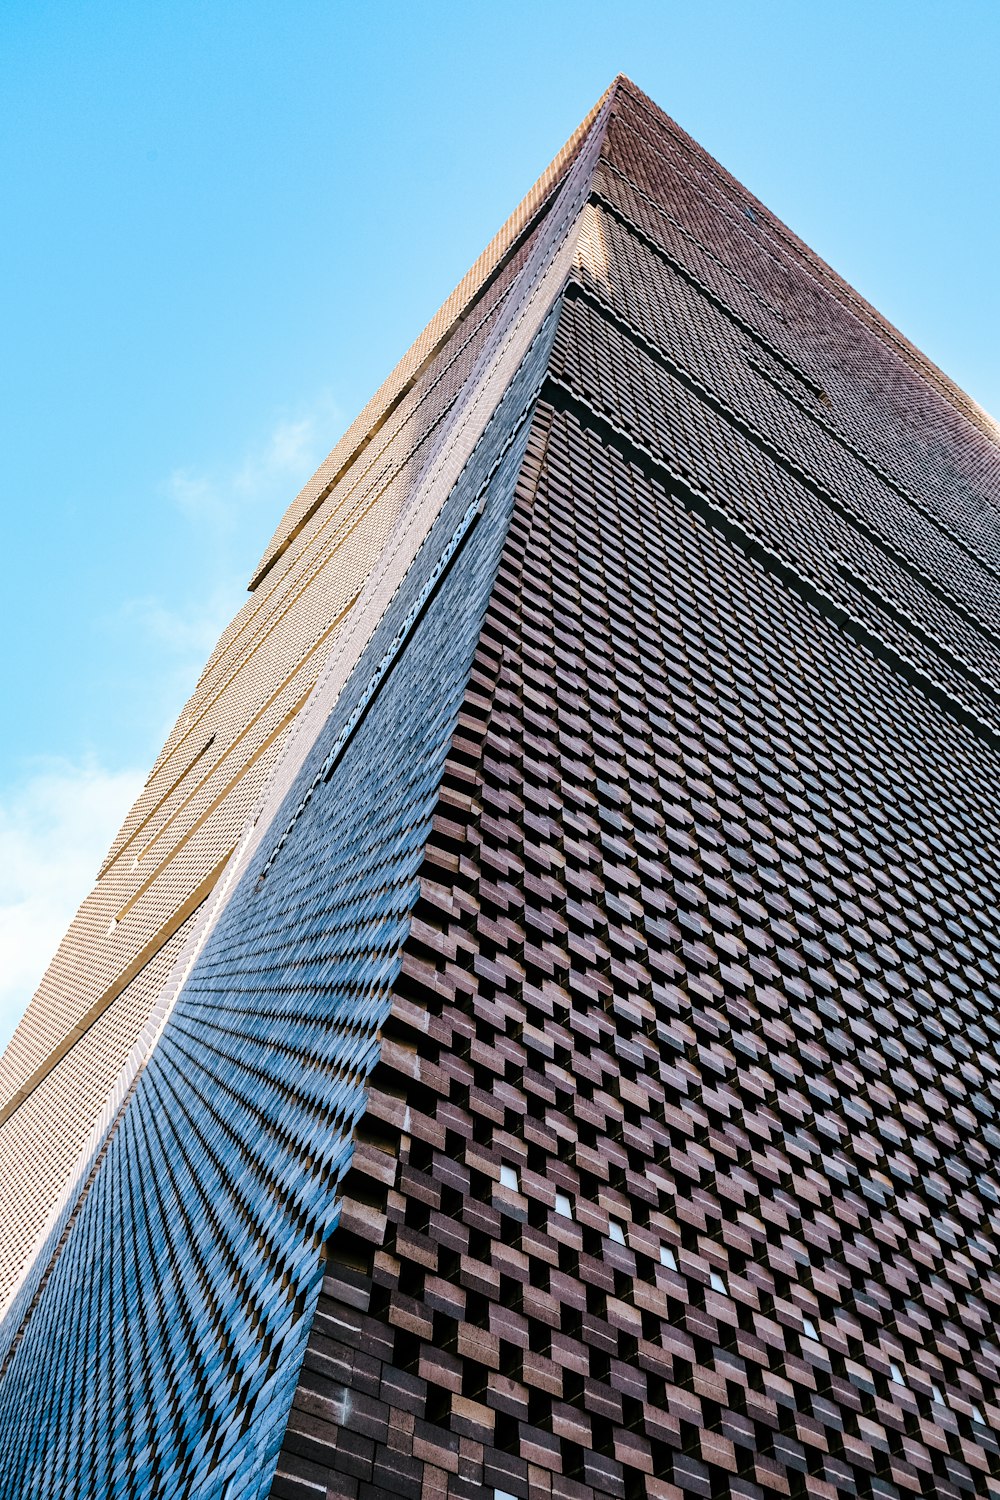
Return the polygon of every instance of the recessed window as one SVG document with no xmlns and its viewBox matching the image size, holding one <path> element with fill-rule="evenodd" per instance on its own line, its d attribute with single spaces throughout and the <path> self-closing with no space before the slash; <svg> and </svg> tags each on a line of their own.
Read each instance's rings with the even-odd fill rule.
<svg viewBox="0 0 1000 1500">
<path fill-rule="evenodd" d="M 555 1212 L 559 1215 L 569 1219 L 573 1219 L 573 1211 L 571 1202 L 569 1198 L 566 1194 L 560 1192 L 556 1192 L 555 1197 Z"/>
<path fill-rule="evenodd" d="M 932 1382 L 931 1389 L 932 1401 L 936 1404 L 943 1405 L 947 1404 L 944 1396 L 940 1388 Z"/>
<path fill-rule="evenodd" d="M 623 1225 L 618 1221 L 613 1218 L 609 1220 L 608 1237 L 614 1242 L 622 1245 L 626 1245 L 626 1237 Z"/>
<path fill-rule="evenodd" d="M 808 1339 L 819 1342 L 819 1334 L 814 1322 L 807 1317 L 803 1316 L 802 1321 L 803 1332 Z"/>
<path fill-rule="evenodd" d="M 725 1296 L 729 1295 L 727 1285 L 723 1277 L 713 1270 L 710 1274 L 710 1283 L 713 1290 Z"/>
<path fill-rule="evenodd" d="M 502 1164 L 500 1168 L 500 1185 L 515 1192 L 519 1192 L 519 1178 L 516 1169 L 506 1164 Z"/>
<path fill-rule="evenodd" d="M 979 1407 L 974 1403 L 970 1402 L 971 1415 L 973 1420 L 979 1424 L 985 1426 L 985 1419 Z"/>
<path fill-rule="evenodd" d="M 890 1374 L 892 1382 L 901 1386 L 905 1386 L 906 1384 L 903 1374 L 899 1366 L 895 1362 L 890 1362 Z"/>
<path fill-rule="evenodd" d="M 510 1492 L 497 1488 L 494 1491 L 494 1500 L 517 1500 L 517 1498 Z"/>
<path fill-rule="evenodd" d="M 670 1246 L 661 1244 L 660 1249 L 660 1263 L 675 1272 L 678 1270 L 678 1264 L 676 1256 L 673 1250 Z"/>
</svg>

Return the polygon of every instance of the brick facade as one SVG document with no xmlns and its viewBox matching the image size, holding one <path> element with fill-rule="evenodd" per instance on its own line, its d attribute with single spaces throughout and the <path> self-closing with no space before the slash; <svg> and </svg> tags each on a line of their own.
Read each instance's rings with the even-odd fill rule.
<svg viewBox="0 0 1000 1500">
<path fill-rule="evenodd" d="M 398 522 L 357 606 L 375 623 L 353 656 L 329 660 L 229 887 L 78 1199 L 7 1321 L 0 1387 L 0 1469 L 12 1494 L 307 1500 L 584 1500 L 734 1496 L 999 1496 L 1000 952 L 997 774 L 1000 751 L 1000 444 L 994 423 L 627 81 L 618 80 L 560 159 L 512 272 L 506 310 L 459 376 L 440 444 L 399 490 Z M 278 530 L 260 577 L 328 515 L 319 481 Z"/>
</svg>

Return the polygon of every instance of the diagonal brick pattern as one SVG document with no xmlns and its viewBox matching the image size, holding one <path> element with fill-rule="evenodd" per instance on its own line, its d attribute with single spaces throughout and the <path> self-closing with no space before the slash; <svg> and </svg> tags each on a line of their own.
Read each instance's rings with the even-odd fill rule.
<svg viewBox="0 0 1000 1500">
<path fill-rule="evenodd" d="M 1000 716 L 1000 449 L 996 424 L 626 80 L 618 79 L 473 277 L 474 317 L 449 304 L 282 521 L 253 581 L 289 631 L 317 576 L 346 588 L 329 547 L 351 505 L 384 496 L 364 584 L 289 735 L 254 837 L 85 1185 L 0 1330 L 0 1474 L 11 1495 L 218 1500 L 685 1500 L 689 1497 L 1000 1497 L 1000 1123 L 1000 843 L 996 830 Z M 231 626 L 206 671 L 209 695 L 255 641 L 257 602 Z M 109 857 L 114 870 L 144 828 L 138 808 Z"/>
<path fill-rule="evenodd" d="M 633 90 L 619 90 L 497 580 L 444 775 L 416 907 L 272 1494 L 282 1500 L 457 1497 L 940 1496 L 1000 1495 L 998 1308 L 1000 1024 L 997 1014 L 997 448 L 991 423 Z"/>
<path fill-rule="evenodd" d="M 972 791 L 994 754 L 819 612 L 570 414 L 552 412 L 535 431 L 537 483 L 518 505 L 444 777 L 415 914 L 274 1495 L 526 1496 L 995 1494 L 1000 1483 L 996 1343 L 996 1046 L 994 933 L 980 918 L 997 878 L 990 796 Z M 962 820 L 936 796 L 949 766 L 964 766 Z"/>
<path fill-rule="evenodd" d="M 144 1060 L 169 978 L 246 824 L 260 807 L 327 659 L 349 635 L 366 581 L 407 522 L 413 500 L 490 342 L 520 303 L 531 258 L 549 231 L 561 188 L 595 122 L 591 116 L 557 157 L 290 508 L 251 580 L 251 597 L 224 632 L 27 1011 L 0 1062 L 0 1313 L 25 1282 L 111 1119 L 118 1098 Z"/>
</svg>

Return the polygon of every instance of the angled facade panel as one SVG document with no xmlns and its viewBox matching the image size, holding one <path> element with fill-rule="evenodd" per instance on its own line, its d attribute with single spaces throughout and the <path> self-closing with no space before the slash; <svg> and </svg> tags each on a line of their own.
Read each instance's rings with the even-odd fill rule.
<svg viewBox="0 0 1000 1500">
<path fill-rule="evenodd" d="M 547 263 L 544 250 L 567 203 L 560 187 L 594 129 L 596 109 L 521 205 L 292 506 L 256 570 L 248 603 L 224 633 L 61 947 L 0 1063 L 0 1311 L 10 1302 L 77 1185 L 79 1177 L 161 1020 L 162 998 L 238 843 L 249 819 L 255 819 L 299 717 L 332 653 L 344 659 L 347 639 L 371 628 L 370 609 L 351 623 L 373 569 L 388 552 L 398 556 L 418 494 L 426 494 L 416 518 L 421 525 L 455 475 L 440 477 L 442 451 L 452 459 L 470 444 L 454 441 L 454 430 L 480 381 L 475 374 L 512 320 L 533 314 L 525 295 Z M 428 470 L 436 477 L 426 500 Z"/>
<path fill-rule="evenodd" d="M 119 919 L 90 990 L 77 985 L 113 901 L 98 885 L 7 1057 L 0 1143 L 17 1165 L 47 1118 L 51 1135 L 0 1216 L 10 1301 L 0 1334 L 0 1494 L 322 1500 L 825 1496 L 1000 1496 L 1000 1123 L 1000 856 L 996 812 L 1000 727 L 1000 442 L 993 422 L 629 82 L 618 80 L 286 516 L 105 867 Z M 92 1086 L 73 1113 L 68 1077 Z"/>
</svg>

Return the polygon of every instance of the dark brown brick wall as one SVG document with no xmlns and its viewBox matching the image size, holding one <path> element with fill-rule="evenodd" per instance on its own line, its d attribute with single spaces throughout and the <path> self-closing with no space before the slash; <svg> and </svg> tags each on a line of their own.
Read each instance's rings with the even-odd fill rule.
<svg viewBox="0 0 1000 1500">
<path fill-rule="evenodd" d="M 995 867 L 984 749 L 907 681 L 575 419 L 541 413 L 422 872 L 422 895 L 350 1185 L 274 1495 L 568 1496 L 1000 1494 L 997 1444 L 995 1114 L 994 932 L 976 934 L 976 886 L 988 900 Z M 944 768 L 962 760 L 969 800 L 943 797 Z"/>
<path fill-rule="evenodd" d="M 413 920 L 273 1492 L 286 1500 L 661 1497 L 999 1496 L 1000 1062 L 997 793 L 1000 740 L 1000 453 L 989 419 L 631 86 L 621 84 L 594 187 L 585 254 L 568 290 L 498 576 L 444 775 Z"/>
</svg>

